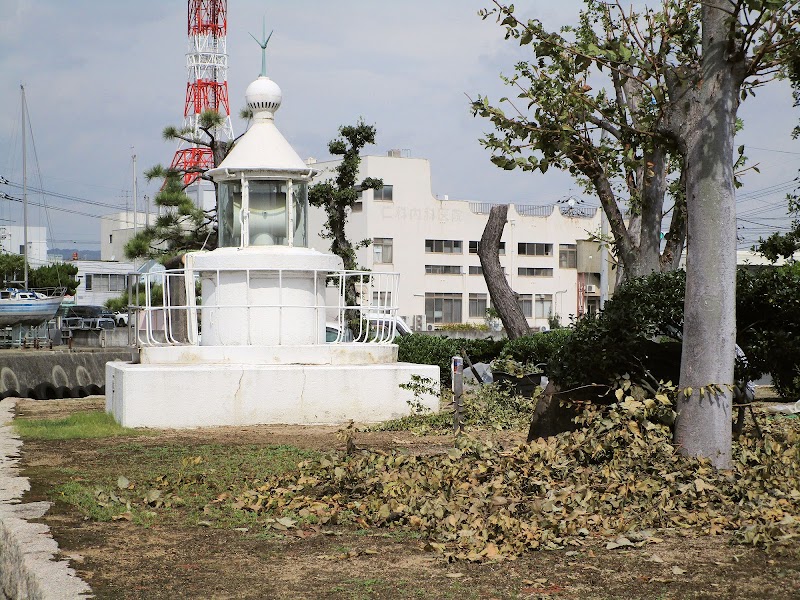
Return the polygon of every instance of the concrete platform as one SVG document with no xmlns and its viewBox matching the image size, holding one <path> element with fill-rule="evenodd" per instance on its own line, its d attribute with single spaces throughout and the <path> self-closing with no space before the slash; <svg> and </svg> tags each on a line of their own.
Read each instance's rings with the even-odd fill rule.
<svg viewBox="0 0 800 600">
<path fill-rule="evenodd" d="M 140 349 L 139 362 L 143 364 L 165 364 L 184 365 L 217 364 L 274 365 L 281 364 L 336 365 L 364 365 L 397 363 L 398 346 L 394 344 L 341 343 L 293 346 L 178 346 L 144 347 Z"/>
<path fill-rule="evenodd" d="M 289 365 L 217 364 L 189 365 L 137 364 L 114 362 L 106 364 L 106 408 L 121 425 L 129 427 L 182 428 L 217 426 L 270 424 L 340 424 L 352 419 L 359 422 L 379 422 L 409 414 L 414 395 L 399 385 L 410 382 L 413 374 L 439 382 L 439 367 L 405 363 L 358 365 Z M 422 403 L 434 411 L 438 410 L 438 397 L 427 396 Z"/>
</svg>

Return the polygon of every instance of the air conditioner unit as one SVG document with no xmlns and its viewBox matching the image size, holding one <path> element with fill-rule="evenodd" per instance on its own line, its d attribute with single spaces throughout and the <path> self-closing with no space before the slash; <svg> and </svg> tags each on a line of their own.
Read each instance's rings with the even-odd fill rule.
<svg viewBox="0 0 800 600">
<path fill-rule="evenodd" d="M 426 315 L 413 315 L 413 331 L 424 331 L 426 328 Z"/>
<path fill-rule="evenodd" d="M 434 331 L 435 328 L 433 324 L 428 324 L 427 327 L 427 331 Z"/>
<path fill-rule="evenodd" d="M 591 285 L 586 285 L 586 293 L 590 294 L 597 293 L 597 285 L 593 285 L 589 284 Z"/>
</svg>

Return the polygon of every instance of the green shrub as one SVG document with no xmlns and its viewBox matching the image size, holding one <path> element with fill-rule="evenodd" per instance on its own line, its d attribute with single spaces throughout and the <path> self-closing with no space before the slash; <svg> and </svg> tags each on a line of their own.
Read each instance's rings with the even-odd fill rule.
<svg viewBox="0 0 800 600">
<path fill-rule="evenodd" d="M 489 326 L 484 323 L 446 323 L 437 325 L 435 329 L 442 331 L 452 331 L 479 332 L 489 331 Z"/>
<path fill-rule="evenodd" d="M 737 282 L 737 339 L 748 358 L 748 379 L 755 379 L 765 372 L 770 373 L 777 391 L 786 399 L 796 399 L 800 394 L 800 262 L 784 266 L 765 268 L 755 273 L 740 270 Z"/>
<path fill-rule="evenodd" d="M 510 359 L 523 364 L 535 365 L 549 362 L 571 334 L 571 330 L 566 328 L 553 329 L 547 333 L 537 333 L 510 340 L 505 345 L 501 354 L 501 358 Z"/>
<path fill-rule="evenodd" d="M 461 355 L 466 352 L 473 363 L 482 362 L 490 362 L 502 354 L 503 349 L 508 342 L 507 338 L 503 338 L 499 340 L 489 339 L 457 340 L 457 339 L 450 340 L 457 349 L 456 354 Z"/>
<path fill-rule="evenodd" d="M 451 380 L 450 369 L 452 353 L 452 347 L 448 339 L 419 333 L 397 337 L 395 341 L 399 346 L 398 361 L 419 364 L 437 365 L 440 369 L 440 379 L 443 386 L 449 387 Z"/>
<path fill-rule="evenodd" d="M 582 317 L 572 327 L 572 332 L 552 356 L 547 369 L 548 375 L 564 388 L 597 383 L 609 383 L 625 372 L 637 381 L 668 380 L 677 381 L 679 376 L 685 287 L 685 271 L 670 273 L 655 273 L 647 277 L 633 279 L 620 286 L 599 317 Z M 747 356 L 747 362 L 737 361 L 735 376 L 737 380 L 756 380 L 764 373 L 770 373 L 777 389 L 786 398 L 796 398 L 800 393 L 800 263 L 782 267 L 771 267 L 752 273 L 740 268 L 737 278 L 737 342 Z"/>
<path fill-rule="evenodd" d="M 442 386 L 451 387 L 451 360 L 453 356 L 463 356 L 465 351 L 472 362 L 489 362 L 499 356 L 506 340 L 478 339 L 474 340 L 446 338 L 424 334 L 417 333 L 399 337 L 395 340 L 399 347 L 398 361 L 419 364 L 439 365 L 440 369 L 440 378 Z"/>
</svg>

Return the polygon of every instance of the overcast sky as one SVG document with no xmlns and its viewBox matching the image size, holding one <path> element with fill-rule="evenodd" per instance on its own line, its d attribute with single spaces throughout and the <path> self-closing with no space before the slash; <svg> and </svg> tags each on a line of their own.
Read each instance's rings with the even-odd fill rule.
<svg viewBox="0 0 800 600">
<path fill-rule="evenodd" d="M 327 158 L 326 146 L 340 125 L 354 123 L 360 117 L 378 127 L 378 143 L 366 152 L 379 155 L 395 147 L 431 161 L 433 194 L 486 202 L 550 203 L 580 191 L 567 175 L 552 171 L 539 175 L 503 171 L 492 165 L 478 141 L 488 124 L 471 116 L 466 95 L 486 94 L 495 99 L 506 94 L 498 74 L 511 73 L 521 51 L 503 38 L 503 32 L 492 20 L 482 21 L 476 14 L 490 0 L 405 0 L 401 2 L 297 0 L 292 2 L 228 0 L 229 103 L 235 116 L 244 104 L 244 89 L 260 72 L 260 49 L 247 33 L 260 34 L 262 16 L 275 32 L 268 50 L 268 74 L 283 88 L 284 100 L 275 122 L 302 157 Z M 160 139 L 163 126 L 182 122 L 186 80 L 186 0 L 0 0 L 0 176 L 21 183 L 19 84 L 25 85 L 39 167 L 29 158 L 29 183 L 49 191 L 124 208 L 131 192 L 131 153 L 137 153 L 140 195 L 157 191 L 140 174 L 153 164 L 170 162 L 176 146 Z M 760 166 L 761 174 L 748 174 L 739 195 L 745 247 L 768 225 L 786 225 L 775 216 L 800 167 L 800 145 L 789 136 L 798 118 L 787 86 L 778 84 L 762 91 L 739 110 L 746 126 L 737 143 L 746 144 L 748 157 Z M 52 246 L 99 249 L 99 219 L 50 210 Z M 519 14 L 538 17 L 551 27 L 573 23 L 580 0 L 530 0 L 516 3 Z M 93 215 L 112 213 L 112 208 L 31 194 L 31 200 Z M 0 226 L 21 219 L 17 206 L 0 199 Z M 44 210 L 31 210 L 31 222 L 47 224 Z M 234 133 L 241 134 L 245 125 L 234 116 Z M 0 185 L 0 191 L 20 196 L 20 190 Z"/>
</svg>

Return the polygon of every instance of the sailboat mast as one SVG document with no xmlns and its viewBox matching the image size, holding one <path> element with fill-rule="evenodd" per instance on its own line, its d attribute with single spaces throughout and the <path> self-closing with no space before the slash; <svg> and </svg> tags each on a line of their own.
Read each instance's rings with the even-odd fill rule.
<svg viewBox="0 0 800 600">
<path fill-rule="evenodd" d="M 23 243 L 24 279 L 24 289 L 28 290 L 28 233 L 27 210 L 27 174 L 26 161 L 27 157 L 26 144 L 26 107 L 24 86 L 20 85 L 21 91 L 22 131 L 22 144 L 23 188 Z"/>
</svg>

